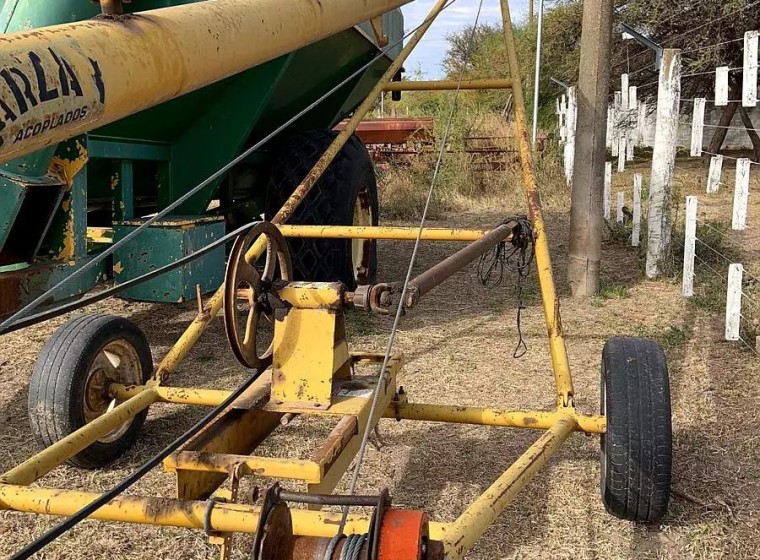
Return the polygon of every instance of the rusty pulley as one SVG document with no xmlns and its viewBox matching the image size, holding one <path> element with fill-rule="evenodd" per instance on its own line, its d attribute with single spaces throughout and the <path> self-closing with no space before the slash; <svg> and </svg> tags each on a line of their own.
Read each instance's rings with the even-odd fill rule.
<svg viewBox="0 0 760 560">
<path fill-rule="evenodd" d="M 259 222 L 245 235 L 241 235 L 235 242 L 229 256 L 225 277 L 224 296 L 224 317 L 226 334 L 234 355 L 247 368 L 263 370 L 271 364 L 272 356 L 272 343 L 263 344 L 259 337 L 259 325 L 262 320 L 274 321 L 272 310 L 267 298 L 271 287 L 276 280 L 288 281 L 292 279 L 292 264 L 285 239 L 276 227 L 267 222 Z M 246 256 L 250 249 L 257 245 L 261 246 L 261 257 L 255 262 L 249 263 Z"/>
</svg>

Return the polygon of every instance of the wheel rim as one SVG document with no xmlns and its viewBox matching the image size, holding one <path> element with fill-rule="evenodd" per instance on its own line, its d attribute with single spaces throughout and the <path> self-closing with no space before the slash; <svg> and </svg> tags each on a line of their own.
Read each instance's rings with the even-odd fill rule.
<svg viewBox="0 0 760 560">
<path fill-rule="evenodd" d="M 372 254 L 372 245 L 373 241 L 368 239 L 353 239 L 351 248 L 352 250 L 352 262 L 354 278 L 358 284 L 366 284 L 368 280 Z M 359 191 L 354 209 L 353 220 L 352 226 L 372 226 L 374 218 L 369 191 L 369 187 L 364 186 Z"/>
<path fill-rule="evenodd" d="M 113 398 L 109 395 L 109 385 L 115 383 L 126 385 L 139 385 L 143 378 L 142 366 L 136 349 L 129 343 L 123 340 L 116 340 L 108 343 L 100 350 L 90 366 L 85 383 L 83 402 L 83 411 L 85 423 L 91 422 L 123 402 Z M 133 420 L 131 419 L 98 440 L 102 443 L 113 443 L 123 436 L 128 430 Z"/>
</svg>

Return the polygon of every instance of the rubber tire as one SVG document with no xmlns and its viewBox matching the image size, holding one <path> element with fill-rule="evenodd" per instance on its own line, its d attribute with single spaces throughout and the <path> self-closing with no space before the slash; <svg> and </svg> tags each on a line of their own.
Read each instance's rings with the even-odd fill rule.
<svg viewBox="0 0 760 560">
<path fill-rule="evenodd" d="M 379 208 L 375 172 L 367 149 L 356 135 L 352 135 L 311 191 L 295 211 L 288 223 L 306 225 L 352 225 L 355 205 L 361 188 L 367 186 L 373 225 L 378 226 Z M 330 130 L 315 130 L 287 138 L 275 147 L 265 203 L 265 215 L 270 221 L 329 146 L 338 133 Z M 352 291 L 357 284 L 353 269 L 351 240 L 289 238 L 288 243 L 293 262 L 295 280 L 340 281 Z M 377 242 L 372 241 L 366 283 L 375 283 L 377 271 Z"/>
<path fill-rule="evenodd" d="M 82 404 L 85 381 L 91 365 L 101 348 L 112 341 L 120 339 L 129 342 L 136 351 L 142 367 L 143 382 L 147 382 L 152 372 L 153 364 L 150 347 L 142 331 L 130 321 L 120 317 L 101 315 L 88 315 L 70 320 L 57 330 L 45 345 L 38 358 L 30 382 L 28 401 L 28 412 L 33 435 L 40 448 L 46 448 L 74 432 L 85 424 Z M 108 443 L 96 442 L 67 461 L 69 465 L 90 469 L 106 466 L 122 456 L 133 444 L 148 413 L 147 409 L 134 417 L 130 427 L 118 440 Z"/>
<path fill-rule="evenodd" d="M 602 386 L 601 413 L 606 415 L 607 431 L 601 438 L 602 477 L 601 482 L 602 498 L 607 511 L 618 518 L 640 522 L 654 523 L 666 514 L 670 494 L 672 466 L 672 439 L 671 406 L 668 371 L 664 352 L 656 340 L 618 337 L 608 340 L 604 346 L 602 360 Z"/>
</svg>

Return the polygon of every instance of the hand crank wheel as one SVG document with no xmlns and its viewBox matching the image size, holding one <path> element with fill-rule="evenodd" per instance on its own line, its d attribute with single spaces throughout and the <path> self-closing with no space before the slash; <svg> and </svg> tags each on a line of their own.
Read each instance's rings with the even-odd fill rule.
<svg viewBox="0 0 760 560">
<path fill-rule="evenodd" d="M 237 238 L 228 259 L 225 278 L 224 315 L 226 333 L 234 355 L 246 368 L 265 370 L 271 363 L 273 346 L 271 342 L 263 352 L 259 348 L 260 344 L 257 340 L 258 329 L 262 316 L 272 324 L 274 319 L 266 301 L 267 292 L 278 275 L 280 280 L 289 281 L 292 277 L 292 265 L 286 242 L 277 227 L 268 222 L 262 222 L 255 225 L 248 233 Z M 246 260 L 246 254 L 255 245 L 261 246 L 259 252 L 261 256 L 252 263 Z M 263 266 L 255 266 L 264 257 Z"/>
</svg>

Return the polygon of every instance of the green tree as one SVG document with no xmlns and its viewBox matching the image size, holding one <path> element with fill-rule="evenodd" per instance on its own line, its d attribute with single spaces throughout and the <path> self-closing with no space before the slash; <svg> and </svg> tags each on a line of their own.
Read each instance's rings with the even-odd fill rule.
<svg viewBox="0 0 760 560">
<path fill-rule="evenodd" d="M 682 49 L 683 63 L 682 98 L 709 97 L 714 89 L 714 71 L 717 66 L 743 67 L 743 38 L 746 31 L 760 28 L 760 4 L 755 0 L 683 0 L 676 2 L 669 0 L 628 0 L 618 8 L 617 21 L 629 24 L 665 47 Z M 655 96 L 657 75 L 653 65 L 653 54 L 632 41 L 623 41 L 620 33 L 616 33 L 613 48 L 613 75 L 617 76 L 622 72 L 629 71 L 637 83 L 648 84 L 642 91 L 643 95 Z M 755 130 L 749 114 L 738 102 L 732 102 L 723 110 L 719 126 L 729 126 L 737 110 L 752 142 L 755 160 L 760 159 L 760 137 Z M 729 75 L 729 99 L 741 98 L 741 72 L 733 71 Z M 710 152 L 717 153 L 721 148 L 727 132 L 727 128 L 716 128 L 709 148 Z"/>
</svg>

